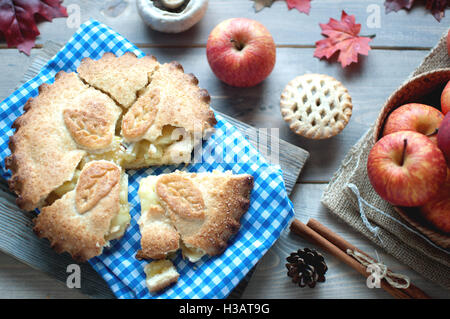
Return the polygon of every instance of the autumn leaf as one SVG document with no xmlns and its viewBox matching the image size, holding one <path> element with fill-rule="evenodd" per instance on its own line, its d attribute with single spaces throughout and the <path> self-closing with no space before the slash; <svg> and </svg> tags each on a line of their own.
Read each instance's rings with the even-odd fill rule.
<svg viewBox="0 0 450 319">
<path fill-rule="evenodd" d="M 406 9 L 407 10 L 411 9 L 412 6 L 414 2 L 414 0 L 386 0 L 384 4 L 386 13 L 392 12 L 392 11 L 396 12 L 402 9 Z"/>
<path fill-rule="evenodd" d="M 368 51 L 372 48 L 368 45 L 372 38 L 359 36 L 361 24 L 355 24 L 355 17 L 352 15 L 347 15 L 345 11 L 342 11 L 341 22 L 331 18 L 328 24 L 319 24 L 322 30 L 322 34 L 328 38 L 316 42 L 316 49 L 314 53 L 314 57 L 328 59 L 340 50 L 338 60 L 341 64 L 343 68 L 354 62 L 358 62 L 358 54 L 368 55 Z"/>
<path fill-rule="evenodd" d="M 304 13 L 309 14 L 311 6 L 310 2 L 312 1 L 310 0 L 286 0 L 288 7 L 289 10 L 295 8 L 299 11 Z"/>
<path fill-rule="evenodd" d="M 301 12 L 308 14 L 309 14 L 311 5 L 310 4 L 311 0 L 286 0 L 287 5 L 289 10 L 294 9 L 294 8 Z M 251 0 L 254 1 L 254 8 L 257 13 L 266 7 L 270 7 L 274 1 L 275 0 Z"/>
<path fill-rule="evenodd" d="M 439 21 L 445 16 L 445 8 L 449 5 L 450 1 L 446 0 L 426 0 L 426 8 L 431 11 L 432 15 Z M 392 11 L 396 12 L 402 9 L 409 10 L 411 9 L 415 1 L 416 0 L 386 0 L 384 4 L 385 6 L 386 13 L 392 12 Z"/>
<path fill-rule="evenodd" d="M 9 47 L 16 47 L 21 51 L 29 55 L 32 47 L 34 46 L 36 37 L 40 34 L 36 24 L 36 14 L 50 22 L 53 18 L 63 17 L 67 17 L 67 12 L 65 8 L 60 5 L 61 0 L 0 0 L 0 31 L 4 36 Z"/>
<path fill-rule="evenodd" d="M 426 8 L 431 11 L 432 15 L 440 22 L 440 21 L 445 15 L 445 10 L 446 8 L 449 4 L 448 0 L 427 0 L 426 4 Z"/>
<path fill-rule="evenodd" d="M 255 12 L 259 12 L 260 11 L 266 7 L 270 7 L 272 4 L 274 0 L 252 0 L 254 1 L 254 5 Z"/>
</svg>

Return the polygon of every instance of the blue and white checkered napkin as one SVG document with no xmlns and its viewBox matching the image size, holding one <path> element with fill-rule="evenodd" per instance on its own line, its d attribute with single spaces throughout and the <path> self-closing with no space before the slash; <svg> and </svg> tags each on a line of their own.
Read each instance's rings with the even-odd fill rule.
<svg viewBox="0 0 450 319">
<path fill-rule="evenodd" d="M 227 296 L 230 292 L 273 244 L 293 216 L 293 207 L 287 195 L 280 168 L 268 164 L 256 149 L 242 136 L 240 132 L 221 117 L 216 115 L 218 122 L 215 133 L 204 143 L 201 152 L 201 161 L 197 160 L 189 166 L 170 167 L 166 166 L 135 171 L 129 171 L 129 198 L 132 219 L 131 224 L 123 238 L 113 241 L 110 247 L 104 250 L 103 254 L 89 261 L 94 268 L 107 282 L 118 298 L 222 298 Z M 140 235 L 138 224 L 140 205 L 137 193 L 140 179 L 148 175 L 172 172 L 177 168 L 193 172 L 220 170 L 231 170 L 236 174 L 248 173 L 254 177 L 255 184 L 251 199 L 250 209 L 241 219 L 241 230 L 229 241 L 229 246 L 222 255 L 211 257 L 206 256 L 194 264 L 184 260 L 179 253 L 173 261 L 180 274 L 179 282 L 159 294 L 150 295 L 145 285 L 145 275 L 143 269 L 147 262 L 135 260 L 135 255 L 140 246 Z M 4 160 L 9 154 L 8 141 L 13 132 L 11 126 L 13 122 L 23 111 L 23 106 L 28 99 L 37 95 L 39 86 L 45 82 L 52 82 L 56 73 L 61 70 L 74 71 L 84 57 L 99 58 L 106 52 L 113 52 L 119 56 L 130 50 L 140 58 L 145 54 L 120 35 L 97 21 L 91 20 L 83 24 L 64 47 L 43 67 L 39 74 L 19 88 L 0 104 L 0 129 L 2 133 L 0 137 L 1 175 L 6 178 L 10 178 L 10 172 L 5 170 Z"/>
</svg>

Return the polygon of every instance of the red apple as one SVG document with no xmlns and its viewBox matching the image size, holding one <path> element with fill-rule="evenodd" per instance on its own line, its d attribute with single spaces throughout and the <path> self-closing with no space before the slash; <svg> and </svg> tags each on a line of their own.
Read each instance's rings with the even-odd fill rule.
<svg viewBox="0 0 450 319">
<path fill-rule="evenodd" d="M 414 131 L 428 136 L 437 145 L 436 133 L 444 117 L 444 115 L 437 109 L 427 105 L 416 103 L 410 103 L 399 107 L 390 114 L 387 119 L 384 127 L 383 136 L 400 131 Z"/>
<path fill-rule="evenodd" d="M 385 136 L 376 143 L 369 154 L 367 165 L 369 179 L 376 192 L 384 199 L 394 205 L 410 207 L 415 206 L 422 206 L 436 195 L 445 181 L 447 172 L 447 168 L 444 156 L 437 146 L 428 138 L 422 134 L 411 131 L 400 131 Z"/>
<path fill-rule="evenodd" d="M 207 43 L 207 58 L 212 70 L 217 77 L 224 82 L 232 86 L 241 87 L 251 87 L 263 81 L 271 72 L 275 64 L 276 56 L 276 48 L 272 37 L 268 30 L 260 23 L 251 19 L 241 18 L 234 18 L 223 21 L 214 28 L 210 34 Z"/>
<path fill-rule="evenodd" d="M 443 90 L 441 97 L 441 109 L 443 114 L 447 114 L 450 110 L 450 81 L 449 81 Z"/>
<path fill-rule="evenodd" d="M 444 185 L 440 190 L 437 196 L 420 208 L 420 211 L 424 218 L 427 220 L 438 229 L 446 233 L 450 233 L 450 168 L 447 173 L 447 179 Z"/>
<path fill-rule="evenodd" d="M 448 113 L 445 117 L 441 125 L 440 124 L 439 130 L 437 136 L 438 147 L 440 148 L 446 158 L 448 167 L 450 167 L 450 113 Z"/>
</svg>

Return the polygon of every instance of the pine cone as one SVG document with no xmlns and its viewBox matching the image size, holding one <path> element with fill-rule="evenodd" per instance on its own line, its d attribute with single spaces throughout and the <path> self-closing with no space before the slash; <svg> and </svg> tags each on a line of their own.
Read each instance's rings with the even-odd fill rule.
<svg viewBox="0 0 450 319">
<path fill-rule="evenodd" d="M 304 251 L 300 249 L 296 252 L 291 253 L 289 257 L 285 258 L 287 262 L 286 267 L 288 270 L 287 276 L 291 277 L 293 282 L 298 284 L 300 288 L 301 287 L 305 287 L 307 284 L 310 288 L 314 288 L 317 282 L 325 282 L 325 276 L 324 276 L 328 269 L 326 264 L 322 255 L 316 251 L 305 247 Z"/>
</svg>

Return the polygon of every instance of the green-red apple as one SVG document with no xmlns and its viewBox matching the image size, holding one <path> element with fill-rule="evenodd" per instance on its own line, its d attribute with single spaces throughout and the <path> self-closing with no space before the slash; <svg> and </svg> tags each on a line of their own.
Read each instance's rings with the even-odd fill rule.
<svg viewBox="0 0 450 319">
<path fill-rule="evenodd" d="M 444 156 L 437 146 L 428 138 L 424 135 L 413 131 L 400 131 L 385 136 L 378 141 L 371 150 L 368 158 L 367 167 L 368 175 L 371 183 L 377 193 L 384 199 L 394 205 L 410 207 L 423 205 L 433 198 L 438 192 L 440 187 L 444 184 L 447 173 L 447 167 Z"/>
<path fill-rule="evenodd" d="M 391 113 L 386 120 L 383 132 L 383 136 L 400 131 L 414 131 L 428 136 L 433 142 L 437 143 L 436 133 L 444 117 L 444 115 L 437 109 L 431 106 L 417 103 L 411 103 L 400 106 Z"/>
<path fill-rule="evenodd" d="M 213 29 L 208 38 L 206 51 L 208 61 L 213 72 L 220 80 L 232 86 L 241 87 L 249 87 L 254 86 L 262 81 L 270 74 L 274 67 L 276 58 L 276 46 L 270 33 L 260 22 L 245 18 L 232 18 L 224 21 L 220 23 Z"/>
<path fill-rule="evenodd" d="M 441 109 L 443 114 L 447 114 L 450 110 L 450 81 L 449 81 L 444 88 L 441 95 Z"/>
<path fill-rule="evenodd" d="M 448 113 L 445 117 L 439 128 L 439 133 L 438 131 L 437 138 L 438 146 L 441 150 L 446 158 L 448 167 L 450 167 L 450 113 Z"/>
</svg>

